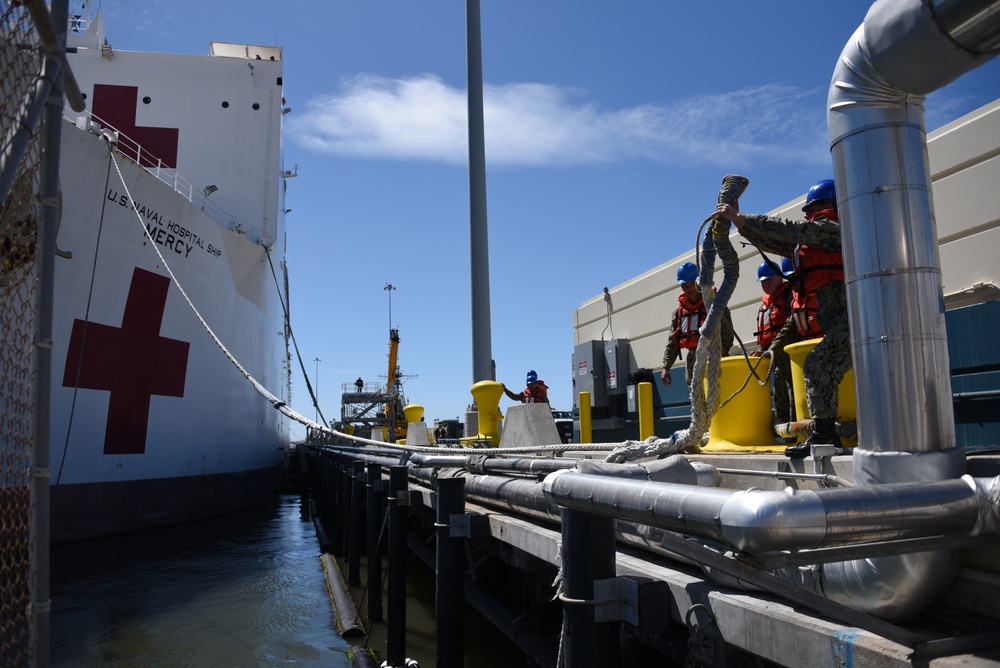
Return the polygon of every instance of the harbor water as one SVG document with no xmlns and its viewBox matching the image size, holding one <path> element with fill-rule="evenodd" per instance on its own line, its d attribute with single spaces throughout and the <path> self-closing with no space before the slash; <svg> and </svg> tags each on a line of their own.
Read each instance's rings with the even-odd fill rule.
<svg viewBox="0 0 1000 668">
<path fill-rule="evenodd" d="M 298 496 L 289 495 L 253 509 L 205 521 L 117 537 L 53 546 L 51 556 L 51 665 L 56 667 L 111 666 L 349 666 L 348 645 L 334 630 L 332 608 L 326 589 L 313 525 Z"/>
<path fill-rule="evenodd" d="M 320 550 L 306 500 L 297 495 L 282 495 L 273 502 L 246 511 L 189 524 L 111 538 L 52 546 L 50 664 L 57 668 L 203 666 L 310 666 L 332 668 L 351 666 L 347 653 L 351 645 L 337 634 L 320 558 Z M 433 576 L 421 563 L 410 559 L 407 614 L 407 654 L 426 668 L 434 665 Z M 475 615 L 467 615 L 465 632 L 467 665 L 486 666 L 524 665 L 524 661 L 499 633 Z M 378 624 L 368 641 L 381 660 L 385 653 L 384 624 Z M 363 638 L 351 641 L 356 647 L 366 643 Z M 355 600 L 364 600 L 359 591 L 354 593 Z"/>
</svg>

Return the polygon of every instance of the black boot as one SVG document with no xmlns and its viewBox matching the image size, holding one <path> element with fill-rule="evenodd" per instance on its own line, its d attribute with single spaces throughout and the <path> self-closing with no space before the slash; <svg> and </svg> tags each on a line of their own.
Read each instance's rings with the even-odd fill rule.
<svg viewBox="0 0 1000 668">
<path fill-rule="evenodd" d="M 811 452 L 811 445 L 816 444 L 833 445 L 839 448 L 841 444 L 840 438 L 835 429 L 835 420 L 831 418 L 817 418 L 814 422 L 814 429 L 810 437 L 801 443 L 790 446 L 785 450 L 785 455 L 793 459 L 799 459 L 808 456 Z"/>
</svg>

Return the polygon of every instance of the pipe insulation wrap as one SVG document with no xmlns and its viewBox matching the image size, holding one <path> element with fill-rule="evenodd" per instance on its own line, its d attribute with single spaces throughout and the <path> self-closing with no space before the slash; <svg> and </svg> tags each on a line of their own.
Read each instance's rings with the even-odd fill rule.
<svg viewBox="0 0 1000 668">
<path fill-rule="evenodd" d="M 564 470 L 549 474 L 541 484 L 545 497 L 559 506 L 634 521 L 705 538 L 722 540 L 734 549 L 751 554 L 809 549 L 923 537 L 976 535 L 985 527 L 997 526 L 998 501 L 991 497 L 1000 498 L 996 479 L 974 479 L 970 477 L 927 483 L 899 483 L 858 487 L 775 492 L 756 489 L 739 491 L 593 475 Z"/>
<path fill-rule="evenodd" d="M 995 33 L 989 29 L 989 12 L 996 12 L 997 2 L 968 1 L 964 2 L 943 2 L 939 0 L 879 0 L 870 9 L 864 21 L 864 28 L 873 64 L 893 86 L 903 92 L 925 95 L 940 88 L 983 63 L 995 54 Z M 955 20 L 953 25 L 942 27 L 939 17 L 947 19 L 967 14 L 969 20 Z M 994 49 L 994 54 L 976 52 L 981 49 Z"/>
</svg>

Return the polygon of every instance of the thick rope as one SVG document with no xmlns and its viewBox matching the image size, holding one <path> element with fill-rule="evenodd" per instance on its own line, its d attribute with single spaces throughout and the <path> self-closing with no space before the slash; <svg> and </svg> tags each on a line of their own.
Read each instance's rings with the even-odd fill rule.
<svg viewBox="0 0 1000 668">
<path fill-rule="evenodd" d="M 721 350 L 721 325 L 722 317 L 738 281 L 739 273 L 739 257 L 729 238 L 729 223 L 716 221 L 702 242 L 699 263 L 699 287 L 707 309 L 706 319 L 699 331 L 699 338 L 690 386 L 692 417 L 690 426 L 686 429 L 678 431 L 666 439 L 651 437 L 637 446 L 624 446 L 612 452 L 604 461 L 618 463 L 671 454 L 699 452 L 706 439 L 711 420 L 720 406 Z M 719 196 L 720 201 L 733 200 L 739 197 L 748 182 L 744 179 L 730 175 L 723 179 L 723 189 Z M 716 254 L 722 261 L 725 276 L 717 294 L 713 289 Z M 705 226 L 715 218 L 710 216 L 701 223 L 698 232 L 700 238 Z M 733 179 L 743 179 L 739 185 Z M 705 391 L 706 380 L 708 388 L 707 395 Z"/>
</svg>

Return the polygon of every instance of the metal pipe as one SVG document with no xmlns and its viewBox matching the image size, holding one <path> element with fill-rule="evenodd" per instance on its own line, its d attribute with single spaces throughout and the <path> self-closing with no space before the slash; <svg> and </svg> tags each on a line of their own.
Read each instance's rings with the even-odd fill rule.
<svg viewBox="0 0 1000 668">
<path fill-rule="evenodd" d="M 825 485 L 836 485 L 842 487 L 852 487 L 853 483 L 845 479 L 833 474 L 816 474 L 800 473 L 792 471 L 769 471 L 746 469 L 740 469 L 719 467 L 717 470 L 719 474 L 750 476 L 768 477 L 781 480 L 809 480 L 819 482 Z"/>
<path fill-rule="evenodd" d="M 32 565 L 34 583 L 31 602 L 31 623 L 34 630 L 32 646 L 34 667 L 45 668 L 49 665 L 50 613 L 50 556 L 49 547 L 51 531 L 50 518 L 50 426 L 54 284 L 56 237 L 58 227 L 59 159 L 62 123 L 61 119 L 65 74 L 57 66 L 52 72 L 52 90 L 47 102 L 42 129 L 42 152 L 45 157 L 42 178 L 42 199 L 44 210 L 41 227 L 40 287 L 38 294 L 37 330 L 34 338 L 36 391 L 33 402 L 34 440 L 32 444 L 31 486 L 33 495 L 31 525 L 35 531 Z M 66 28 L 67 0 L 53 0 L 52 11 L 61 29 L 55 35 L 55 45 L 64 48 Z M 48 54 L 44 59 L 46 72 L 56 59 Z"/>
<path fill-rule="evenodd" d="M 467 498 L 481 497 L 492 501 L 492 505 L 498 505 L 516 512 L 534 511 L 539 516 L 555 521 L 559 520 L 561 514 L 558 506 L 544 495 L 541 486 L 533 481 L 496 476 L 465 474 Z"/>
<path fill-rule="evenodd" d="M 314 500 L 310 500 L 310 510 L 313 517 L 313 522 L 320 548 L 321 553 L 329 552 L 331 543 L 320 518 L 320 512 Z"/>
<path fill-rule="evenodd" d="M 60 61 L 56 58 L 48 56 L 43 59 L 42 72 L 31 90 L 25 93 L 17 112 L 16 118 L 6 129 L 3 139 L 4 150 L 0 153 L 0 196 L 5 197 L 15 182 L 21 162 L 33 136 L 34 129 L 43 112 L 45 103 L 49 96 L 60 71 Z"/>
<path fill-rule="evenodd" d="M 455 518 L 461 518 L 465 509 L 464 491 L 465 481 L 462 477 L 449 478 L 439 478 L 437 482 L 435 580 L 435 614 L 436 628 L 435 637 L 436 667 L 441 668 L 460 668 L 464 665 L 463 618 L 463 587 L 465 582 L 464 551 L 464 542 L 461 535 L 453 532 Z"/>
<path fill-rule="evenodd" d="M 60 87 L 65 89 L 65 97 L 74 111 L 81 112 L 85 110 L 85 102 L 71 69 L 68 65 L 65 48 L 66 40 L 66 30 L 68 15 L 68 0 L 57 0 L 53 2 L 51 14 L 46 8 L 44 0 L 28 0 L 27 5 L 47 54 L 58 59 L 60 64 L 60 69 L 64 70 L 63 76 L 64 80 Z M 61 119 L 62 93 L 59 98 L 60 109 L 59 114 Z"/>
<path fill-rule="evenodd" d="M 1000 15 L 993 0 L 877 0 L 844 49 L 833 74 L 828 100 L 828 125 L 837 187 L 856 387 L 864 401 L 858 403 L 858 428 L 863 437 L 853 455 L 856 485 L 955 478 L 965 472 L 964 453 L 956 441 L 938 242 L 926 145 L 923 97 L 990 59 L 999 48 Z M 824 565 L 821 578 L 831 597 L 888 619 L 913 614 L 952 579 L 951 570 L 940 566 L 948 555 L 922 554 Z"/>
<path fill-rule="evenodd" d="M 321 559 L 324 569 L 325 580 L 333 602 L 335 622 L 338 633 L 344 638 L 364 636 L 366 632 L 360 622 L 360 616 L 356 609 L 348 588 L 343 579 L 342 574 L 334 557 L 328 554 L 322 554 Z"/>
<path fill-rule="evenodd" d="M 547 475 L 541 486 L 546 497 L 560 506 L 604 514 L 720 541 L 739 551 L 755 554 L 931 536 L 974 535 L 983 531 L 998 531 L 1000 506 L 989 500 L 989 488 L 998 484 L 996 479 L 963 478 L 929 483 L 900 483 L 842 489 L 767 491 L 756 489 L 737 491 L 625 479 L 563 471 Z"/>
</svg>

